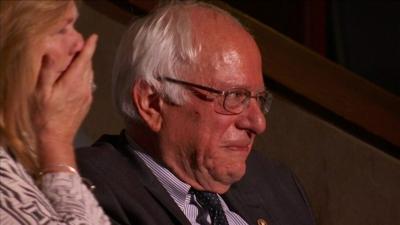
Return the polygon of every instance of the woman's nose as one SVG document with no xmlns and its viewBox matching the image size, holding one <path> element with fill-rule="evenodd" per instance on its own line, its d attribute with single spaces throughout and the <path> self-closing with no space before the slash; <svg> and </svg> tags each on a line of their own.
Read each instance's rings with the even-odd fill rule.
<svg viewBox="0 0 400 225">
<path fill-rule="evenodd" d="M 75 55 L 78 52 L 83 48 L 84 42 L 82 34 L 75 30 L 74 31 L 72 35 L 72 41 L 71 45 L 70 52 L 71 55 Z"/>
</svg>

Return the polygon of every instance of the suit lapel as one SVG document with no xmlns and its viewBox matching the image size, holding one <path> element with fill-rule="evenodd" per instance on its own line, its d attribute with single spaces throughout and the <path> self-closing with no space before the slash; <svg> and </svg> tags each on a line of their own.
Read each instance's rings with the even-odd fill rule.
<svg viewBox="0 0 400 225">
<path fill-rule="evenodd" d="M 223 197 L 226 202 L 231 210 L 238 214 L 250 225 L 257 225 L 257 221 L 260 219 L 263 219 L 267 221 L 269 225 L 278 225 L 269 214 L 262 206 L 262 201 L 261 196 L 257 195 L 257 190 L 249 191 L 243 191 L 232 187 L 229 192 L 224 195 Z"/>
<path fill-rule="evenodd" d="M 232 211 L 240 215 L 250 225 L 257 225 L 260 219 L 266 220 L 268 225 L 280 225 L 272 216 L 265 207 L 266 203 L 264 201 L 263 197 L 259 193 L 266 190 L 259 190 L 256 182 L 247 174 L 238 182 L 232 185 L 228 192 L 222 196 Z"/>
<path fill-rule="evenodd" d="M 171 217 L 175 217 L 175 219 L 180 222 L 178 223 L 181 224 L 190 225 L 190 223 L 179 207 L 165 189 L 158 183 L 158 184 L 159 185 L 147 183 L 149 184 L 145 184 L 146 188 L 153 196 L 155 200 L 156 200 L 170 213 Z"/>
<path fill-rule="evenodd" d="M 153 196 L 154 200 L 158 202 L 170 215 L 171 218 L 174 218 L 174 224 L 179 223 L 179 224 L 190 225 L 190 223 L 186 217 L 178 206 L 169 194 L 164 188 L 151 171 L 137 155 L 133 151 L 126 140 L 125 135 L 122 133 L 120 136 L 121 140 L 119 148 L 116 149 L 122 149 L 122 152 L 127 153 L 132 162 L 132 165 L 139 176 L 141 180 L 140 181 L 144 186 L 147 191 Z"/>
</svg>

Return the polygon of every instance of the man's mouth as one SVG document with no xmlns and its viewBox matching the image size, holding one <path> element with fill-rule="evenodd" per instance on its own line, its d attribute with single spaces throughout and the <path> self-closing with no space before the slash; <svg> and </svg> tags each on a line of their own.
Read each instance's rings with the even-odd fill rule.
<svg viewBox="0 0 400 225">
<path fill-rule="evenodd" d="M 225 145 L 225 149 L 226 148 L 232 151 L 239 152 L 249 152 L 251 148 L 251 143 L 235 143 L 233 144 Z"/>
</svg>

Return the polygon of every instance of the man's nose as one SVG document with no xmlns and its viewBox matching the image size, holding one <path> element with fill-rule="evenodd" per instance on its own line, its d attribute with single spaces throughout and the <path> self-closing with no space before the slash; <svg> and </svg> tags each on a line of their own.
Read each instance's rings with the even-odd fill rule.
<svg viewBox="0 0 400 225">
<path fill-rule="evenodd" d="M 246 129 L 256 134 L 259 134 L 263 132 L 266 128 L 266 120 L 265 116 L 258 103 L 256 99 L 252 98 L 251 98 L 248 106 L 243 111 L 240 115 L 239 113 L 239 118 L 237 122 L 237 127 L 240 129 Z"/>
</svg>

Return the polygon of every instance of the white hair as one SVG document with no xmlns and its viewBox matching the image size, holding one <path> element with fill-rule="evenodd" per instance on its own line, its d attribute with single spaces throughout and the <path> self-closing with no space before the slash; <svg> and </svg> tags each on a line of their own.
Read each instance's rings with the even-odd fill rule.
<svg viewBox="0 0 400 225">
<path fill-rule="evenodd" d="M 116 54 L 113 71 L 112 86 L 112 91 L 114 102 L 119 113 L 123 116 L 125 120 L 141 120 L 136 108 L 132 101 L 132 95 L 131 93 L 134 83 L 140 80 L 144 81 L 155 88 L 160 94 L 165 96 L 172 102 L 179 105 L 184 103 L 186 96 L 182 88 L 176 85 L 165 82 L 161 85 L 159 79 L 166 76 L 174 78 L 181 78 L 180 68 L 186 65 L 195 65 L 197 56 L 201 51 L 201 44 L 195 42 L 192 36 L 190 13 L 188 9 L 194 7 L 204 7 L 212 9 L 218 13 L 227 15 L 236 21 L 235 19 L 226 12 L 214 6 L 205 3 L 189 1 L 190 2 L 173 2 L 159 8 L 145 16 L 134 21 L 123 36 Z"/>
</svg>

